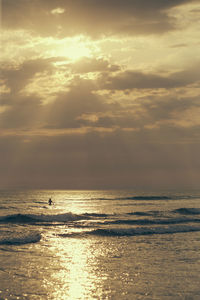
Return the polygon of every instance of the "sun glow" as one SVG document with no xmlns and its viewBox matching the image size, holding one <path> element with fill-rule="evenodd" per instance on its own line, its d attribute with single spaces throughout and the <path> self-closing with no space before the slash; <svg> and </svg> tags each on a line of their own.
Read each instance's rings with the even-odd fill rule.
<svg viewBox="0 0 200 300">
<path fill-rule="evenodd" d="M 85 41 L 83 37 L 77 37 L 73 38 L 66 38 L 61 40 L 57 40 L 53 46 L 53 50 L 50 51 L 52 56 L 59 57 L 66 57 L 66 59 L 69 59 L 75 61 L 83 57 L 91 57 L 92 55 L 92 47 L 88 41 Z"/>
</svg>

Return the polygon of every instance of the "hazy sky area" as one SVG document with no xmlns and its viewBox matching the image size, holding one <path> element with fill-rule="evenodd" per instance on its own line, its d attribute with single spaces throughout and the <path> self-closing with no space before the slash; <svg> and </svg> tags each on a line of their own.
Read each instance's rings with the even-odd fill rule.
<svg viewBox="0 0 200 300">
<path fill-rule="evenodd" d="M 1 0 L 1 25 L 0 78 L 1 86 L 0 109 L 0 187 L 56 188 L 77 189 L 124 188 L 199 188 L 200 184 L 200 0 L 185 0 Z"/>
</svg>

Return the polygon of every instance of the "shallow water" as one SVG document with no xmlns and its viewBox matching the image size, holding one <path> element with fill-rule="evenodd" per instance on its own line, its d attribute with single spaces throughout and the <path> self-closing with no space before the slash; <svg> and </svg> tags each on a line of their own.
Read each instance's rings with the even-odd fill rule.
<svg viewBox="0 0 200 300">
<path fill-rule="evenodd" d="M 199 276 L 200 264 L 200 193 L 196 192 L 178 193 L 147 193 L 131 191 L 21 191 L 1 191 L 0 198 L 0 299 L 200 299 Z M 53 198 L 54 205 L 48 206 L 47 202 L 49 197 Z"/>
</svg>

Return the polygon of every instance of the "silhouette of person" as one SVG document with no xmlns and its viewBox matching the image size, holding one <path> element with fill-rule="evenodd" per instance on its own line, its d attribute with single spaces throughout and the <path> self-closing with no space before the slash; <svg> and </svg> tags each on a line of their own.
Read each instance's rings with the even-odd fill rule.
<svg viewBox="0 0 200 300">
<path fill-rule="evenodd" d="M 52 203 L 52 199 L 50 197 L 48 203 L 50 206 Z"/>
</svg>

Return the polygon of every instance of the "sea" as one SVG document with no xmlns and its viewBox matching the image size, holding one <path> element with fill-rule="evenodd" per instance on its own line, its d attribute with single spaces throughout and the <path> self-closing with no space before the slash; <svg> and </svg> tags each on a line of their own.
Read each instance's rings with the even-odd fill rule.
<svg viewBox="0 0 200 300">
<path fill-rule="evenodd" d="M 121 190 L 92 191 L 68 190 L 0 190 L 0 300 L 13 299 L 48 299 L 52 300 L 99 299 L 130 300 L 134 299 L 183 300 L 200 300 L 200 191 L 178 191 L 172 190 L 155 192 L 151 191 Z M 52 205 L 48 205 L 49 197 L 53 201 Z"/>
</svg>

